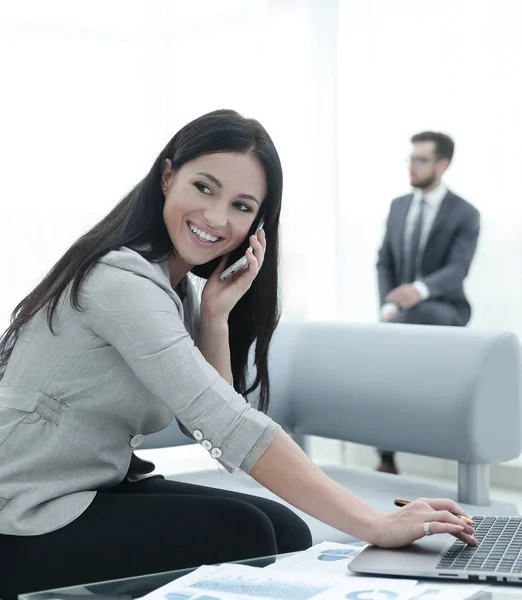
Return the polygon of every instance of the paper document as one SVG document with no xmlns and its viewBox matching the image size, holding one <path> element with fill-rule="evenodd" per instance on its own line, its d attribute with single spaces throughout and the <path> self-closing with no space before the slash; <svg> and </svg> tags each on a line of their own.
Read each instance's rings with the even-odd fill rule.
<svg viewBox="0 0 522 600">
<path fill-rule="evenodd" d="M 336 581 L 329 578 L 315 576 L 305 577 L 299 574 L 285 573 L 271 573 L 260 568 L 241 565 L 224 564 L 219 566 L 203 566 L 193 572 L 174 581 L 145 596 L 146 600 L 197 600 L 216 600 L 230 598 L 241 598 L 250 600 L 254 598 L 290 600 L 307 600 L 335 585 Z"/>
<path fill-rule="evenodd" d="M 418 581 L 411 579 L 369 577 L 353 574 L 347 567 L 350 561 L 362 551 L 365 547 L 331 542 L 323 542 L 304 551 L 288 557 L 283 557 L 265 568 L 234 564 L 226 564 L 215 566 L 202 566 L 191 573 L 179 578 L 144 596 L 144 600 L 340 600 L 462 600 L 470 598 L 486 586 L 465 583 Z"/>
<path fill-rule="evenodd" d="M 416 585 L 416 581 L 350 577 L 342 578 L 338 576 L 306 574 L 272 570 L 246 566 L 225 564 L 217 567 L 203 567 L 160 588 L 144 597 L 148 600 L 266 600 L 341 600 L 410 600 Z"/>
<path fill-rule="evenodd" d="M 348 563 L 354 558 L 363 550 L 365 546 L 356 546 L 331 542 L 322 542 L 311 547 L 305 551 L 294 554 L 288 557 L 276 560 L 276 562 L 264 568 L 265 571 L 283 570 L 301 573 L 340 576 L 348 576 L 353 575 L 347 568 Z"/>
</svg>

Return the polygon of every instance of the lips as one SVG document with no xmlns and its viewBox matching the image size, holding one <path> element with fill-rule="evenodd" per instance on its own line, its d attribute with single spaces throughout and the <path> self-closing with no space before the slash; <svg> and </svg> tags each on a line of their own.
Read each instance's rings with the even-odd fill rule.
<svg viewBox="0 0 522 600">
<path fill-rule="evenodd" d="M 216 236 L 205 230 L 200 228 L 193 223 L 189 221 L 187 224 L 193 236 L 197 238 L 200 241 L 209 244 L 213 244 L 222 239 L 220 236 Z"/>
</svg>

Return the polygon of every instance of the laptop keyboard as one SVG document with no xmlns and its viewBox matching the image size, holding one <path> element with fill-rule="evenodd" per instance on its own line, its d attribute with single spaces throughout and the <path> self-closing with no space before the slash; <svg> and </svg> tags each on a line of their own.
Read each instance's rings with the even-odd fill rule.
<svg viewBox="0 0 522 600">
<path fill-rule="evenodd" d="M 469 546 L 458 539 L 443 555 L 437 567 L 437 569 L 452 570 L 494 571 L 498 573 L 522 573 L 522 517 L 480 517 L 473 516 L 475 535 L 478 542 L 478 546 Z"/>
</svg>

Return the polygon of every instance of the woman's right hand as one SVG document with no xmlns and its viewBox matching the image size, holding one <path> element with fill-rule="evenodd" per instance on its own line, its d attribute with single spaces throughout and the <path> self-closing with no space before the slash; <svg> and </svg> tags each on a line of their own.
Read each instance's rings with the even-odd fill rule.
<svg viewBox="0 0 522 600">
<path fill-rule="evenodd" d="M 474 530 L 472 526 L 468 525 L 456 515 L 466 516 L 465 511 L 450 499 L 433 499 L 421 498 L 392 513 L 379 515 L 374 537 L 371 541 L 376 545 L 385 548 L 399 547 L 404 546 L 425 536 L 424 523 L 429 523 L 429 530 L 434 534 L 448 533 L 454 536 L 470 545 L 477 545 L 477 541 L 473 536 Z"/>
<path fill-rule="evenodd" d="M 266 248 L 266 235 L 262 228 L 256 235 L 250 236 L 251 250 L 246 250 L 247 267 L 236 273 L 226 280 L 221 280 L 220 276 L 225 267 L 227 256 L 223 257 L 218 267 L 208 279 L 203 289 L 201 301 L 201 314 L 202 320 L 219 321 L 227 323 L 230 312 L 239 300 L 248 290 L 257 276 L 263 264 Z"/>
</svg>

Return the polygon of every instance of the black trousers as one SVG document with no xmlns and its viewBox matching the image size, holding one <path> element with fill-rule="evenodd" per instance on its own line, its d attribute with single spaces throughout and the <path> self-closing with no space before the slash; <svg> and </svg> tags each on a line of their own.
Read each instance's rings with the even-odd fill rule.
<svg viewBox="0 0 522 600">
<path fill-rule="evenodd" d="M 18 536 L 0 535 L 0 599 L 16 600 L 17 594 L 178 569 L 308 549 L 312 542 L 308 526 L 293 511 L 274 501 L 238 493 L 166 480 L 160 476 L 133 483 L 126 481 L 115 487 L 99 493 L 86 511 L 71 523 L 53 532 L 37 536 Z"/>
</svg>

